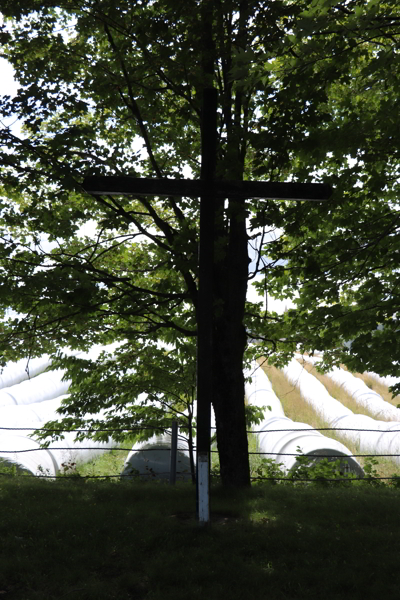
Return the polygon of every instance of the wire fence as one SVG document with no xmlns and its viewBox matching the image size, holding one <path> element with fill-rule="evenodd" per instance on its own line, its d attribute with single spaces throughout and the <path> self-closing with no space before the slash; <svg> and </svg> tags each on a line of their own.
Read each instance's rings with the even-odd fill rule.
<svg viewBox="0 0 400 600">
<path fill-rule="evenodd" d="M 55 433 L 63 433 L 68 432 L 81 433 L 93 433 L 100 432 L 104 433 L 127 432 L 131 432 L 156 429 L 164 431 L 168 431 L 169 427 L 163 427 L 150 425 L 148 426 L 141 426 L 132 428 L 128 427 L 124 428 L 102 429 L 103 428 L 65 429 L 35 428 L 36 427 L 0 427 L 0 430 L 19 431 L 39 431 Z M 389 433 L 399 433 L 400 429 L 373 429 L 351 428 L 321 427 L 309 427 L 307 428 L 291 428 L 279 429 L 247 430 L 247 434 L 282 432 L 308 432 L 312 430 L 321 431 L 347 431 L 366 432 Z M 197 429 L 194 424 L 191 429 Z M 210 428 L 216 430 L 216 426 Z"/>
<path fill-rule="evenodd" d="M 57 446 L 53 447 L 49 446 L 44 447 L 33 448 L 18 450 L 4 450 L 0 449 L 0 453 L 7 454 L 29 453 L 44 450 L 70 451 L 91 450 L 109 452 L 113 451 L 142 452 L 154 452 L 155 450 L 158 452 L 170 452 L 170 448 L 141 448 L 125 448 L 117 446 L 112 448 L 108 447 L 103 448 L 90 446 L 86 447 L 61 447 Z M 380 457 L 384 458 L 389 457 L 400 457 L 400 454 L 348 454 L 344 455 L 332 454 L 318 454 L 314 453 L 309 457 L 316 458 L 347 458 L 354 457 L 369 458 Z M 260 455 L 283 456 L 302 456 L 301 452 L 292 453 L 274 452 L 249 451 L 248 455 Z M 211 449 L 209 453 L 218 454 L 218 450 Z M 198 448 L 193 445 L 194 452 Z"/>
<path fill-rule="evenodd" d="M 99 428 L 54 429 L 50 428 L 20 427 L 0 427 L 0 431 L 21 431 L 42 432 L 55 433 L 59 434 L 64 433 L 102 433 L 141 432 L 147 430 L 159 430 L 165 432 L 169 431 L 170 427 L 149 425 L 145 426 L 107 429 Z M 270 433 L 293 432 L 328 431 L 349 431 L 375 433 L 400 433 L 400 427 L 397 429 L 373 429 L 351 428 L 320 427 L 306 428 L 290 428 L 274 429 L 252 430 L 246 430 L 247 434 Z M 197 429 L 194 424 L 191 429 Z M 399 456 L 396 453 L 389 456 Z M 216 427 L 211 427 L 211 429 L 216 429 Z M 118 447 L 113 449 L 123 449 Z M 254 454 L 264 454 L 258 452 Z M 363 455 L 353 455 L 356 456 L 365 456 Z M 385 457 L 390 455 L 381 455 Z M 268 454 L 275 454 L 273 453 L 265 453 Z"/>
<path fill-rule="evenodd" d="M 107 429 L 97 428 L 58 429 L 27 427 L 0 427 L 0 430 L 21 431 L 44 431 L 56 433 L 69 432 L 86 432 L 88 433 L 103 432 L 113 433 L 118 432 L 131 432 L 156 429 L 164 431 L 169 431 L 169 426 L 164 427 L 151 425 L 145 426 Z M 375 432 L 382 433 L 389 432 L 396 433 L 400 432 L 400 429 L 373 429 L 351 428 L 321 427 L 309 427 L 307 428 L 294 428 L 274 429 L 252 430 L 246 430 L 248 434 L 275 432 L 308 432 L 312 430 L 321 431 L 346 431 L 369 432 Z M 194 424 L 191 429 L 197 429 Z M 216 427 L 209 428 L 216 430 Z"/>
<path fill-rule="evenodd" d="M 35 475 L 23 474 L 22 477 L 37 479 L 55 479 L 59 481 L 84 480 L 89 479 L 132 479 L 132 475 L 128 474 L 108 475 L 75 475 L 65 476 L 41 474 Z M 385 477 L 375 476 L 373 477 L 332 478 L 320 477 L 317 481 L 326 482 L 339 483 L 357 481 L 370 481 L 372 482 L 378 480 L 395 480 L 400 481 L 400 476 L 395 476 Z M 290 477 L 250 477 L 250 481 L 278 481 L 301 482 L 316 482 L 316 478 L 305 478 L 303 477 L 294 479 Z M 16 477 L 13 474 L 0 472 L 0 477 Z M 169 476 L 169 471 L 156 473 L 158 476 L 161 475 Z M 177 472 L 176 475 L 186 475 L 186 472 Z M 140 477 L 140 473 L 136 476 Z"/>
<path fill-rule="evenodd" d="M 27 431 L 34 432 L 46 432 L 50 434 L 75 433 L 110 433 L 110 437 L 115 433 L 139 433 L 147 430 L 167 432 L 171 428 L 149 424 L 134 427 L 118 428 L 95 428 L 63 429 L 24 427 L 0 427 L 0 431 L 21 432 Z M 108 452 L 114 451 L 123 452 L 172 452 L 169 447 L 146 448 L 142 447 L 131 447 L 127 448 L 122 446 L 108 447 L 78 446 L 52 446 L 44 443 L 36 448 L 17 449 L 9 450 L 0 448 L 0 453 L 4 455 L 14 455 L 46 450 L 65 451 L 78 451 L 92 450 Z M 378 433 L 400 433 L 400 429 L 367 429 L 355 428 L 318 427 L 314 428 L 295 428 L 252 430 L 246 432 L 253 434 L 265 433 L 308 432 L 312 430 L 342 432 L 346 431 Z M 348 458 L 361 458 L 365 459 L 394 458 L 400 457 L 400 453 L 387 453 L 381 454 L 371 453 L 362 453 L 341 455 L 325 453 L 321 454 L 313 453 L 307 456 L 311 459 L 335 459 L 344 461 Z M 319 481 L 336 483 L 361 480 L 366 481 L 389 480 L 400 480 L 400 475 L 384 476 L 356 476 L 352 473 L 350 477 L 318 477 Z M 53 476 L 46 474 L 29 475 L 24 473 L 25 477 L 41 478 L 66 480 L 74 478 L 81 479 L 117 479 L 132 478 L 132 474 L 80 475 L 76 477 L 60 477 L 59 474 Z M 252 476 L 251 481 L 277 481 L 316 482 L 316 477 L 309 477 L 277 476 Z M 255 455 L 273 457 L 283 457 L 287 456 L 304 457 L 305 455 L 300 452 L 293 453 L 264 451 L 250 451 L 248 455 Z M 169 472 L 156 472 L 153 476 L 169 475 Z M 0 472 L 0 476 L 13 477 L 8 473 Z M 218 454 L 218 450 L 210 449 L 211 454 Z M 192 444 L 192 450 L 196 452 L 196 445 Z M 183 475 L 186 473 L 177 471 L 176 475 Z M 145 475 L 149 477 L 148 473 L 136 475 Z"/>
</svg>

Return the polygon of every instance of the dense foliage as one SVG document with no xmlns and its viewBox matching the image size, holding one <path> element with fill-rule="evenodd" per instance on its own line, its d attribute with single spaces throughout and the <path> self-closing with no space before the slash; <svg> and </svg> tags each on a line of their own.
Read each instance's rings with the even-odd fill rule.
<svg viewBox="0 0 400 600">
<path fill-rule="evenodd" d="M 343 15 L 339 23 L 331 21 L 323 3 L 315 3 L 313 16 L 322 23 L 320 35 L 304 42 L 307 31 L 311 30 L 310 19 L 298 21 L 292 32 L 298 43 L 291 61 L 293 72 L 306 74 L 308 64 L 324 86 L 326 118 L 312 127 L 294 155 L 293 171 L 295 175 L 310 173 L 310 166 L 332 183 L 336 191 L 330 203 L 297 206 L 293 213 L 286 211 L 281 225 L 285 233 L 271 251 L 276 259 L 286 255 L 289 262 L 277 277 L 269 278 L 270 292 L 295 299 L 296 308 L 286 315 L 289 331 L 294 332 L 303 350 L 324 350 L 326 367 L 342 362 L 355 371 L 369 370 L 384 374 L 399 375 L 398 317 L 399 193 L 399 53 L 400 15 L 395 3 L 352 2 L 335 5 L 335 9 Z"/>
</svg>

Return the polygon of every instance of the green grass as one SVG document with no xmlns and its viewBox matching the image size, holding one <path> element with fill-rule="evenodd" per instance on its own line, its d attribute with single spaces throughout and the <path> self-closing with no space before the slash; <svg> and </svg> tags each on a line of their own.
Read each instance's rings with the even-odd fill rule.
<svg viewBox="0 0 400 600">
<path fill-rule="evenodd" d="M 244 491 L 225 490 L 213 483 L 211 490 L 211 526 L 206 529 L 199 527 L 195 514 L 196 494 L 194 485 L 180 483 L 175 486 L 153 482 L 88 479 L 84 476 L 119 475 L 128 451 L 112 451 L 72 470 L 73 477 L 61 477 L 54 481 L 22 476 L 0 476 L 0 596 L 8 600 L 226 600 L 340 600 L 399 599 L 397 553 L 400 548 L 400 489 L 354 482 L 345 487 L 297 484 L 256 484 Z M 279 371 L 273 369 L 271 381 L 289 417 L 322 427 L 317 416 L 308 412 L 310 408 Z M 252 475 L 261 467 L 261 458 L 251 455 Z M 256 435 L 250 435 L 249 450 L 256 451 Z M 213 467 L 218 470 L 218 457 L 213 454 Z"/>
<path fill-rule="evenodd" d="M 387 600 L 398 598 L 398 552 L 400 548 L 400 490 L 363 487 L 347 489 L 298 488 L 286 486 L 260 485 L 241 493 L 214 487 L 211 491 L 212 526 L 204 531 L 195 520 L 195 487 L 187 483 L 173 487 L 165 484 L 99 481 L 65 478 L 52 482 L 21 477 L 0 479 L 1 518 L 0 523 L 0 594 L 8 600 L 214 600 L 226 599 L 234 600 L 371 599 L 383 597 Z"/>
<path fill-rule="evenodd" d="M 99 479 L 86 479 L 85 476 L 119 475 L 128 450 L 109 452 L 71 470 L 72 477 L 60 477 L 53 481 L 22 476 L 0 477 L 0 596 L 8 600 L 222 600 L 340 600 L 398 599 L 397 552 L 400 548 L 400 489 L 357 482 L 326 487 L 320 484 L 256 484 L 244 491 L 225 490 L 213 483 L 211 490 L 211 527 L 200 528 L 195 515 L 196 495 L 195 486 L 181 483 L 173 486 L 164 483 Z M 322 427 L 316 415 L 278 370 L 268 373 L 287 414 L 292 418 Z M 252 476 L 262 467 L 261 457 L 251 455 Z M 256 435 L 249 435 L 249 451 L 256 451 Z M 218 457 L 213 453 L 212 465 L 218 471 Z M 126 441 L 122 447 L 129 448 L 132 444 Z"/>
<path fill-rule="evenodd" d="M 83 476 L 100 476 L 105 474 L 112 475 L 119 475 L 123 469 L 125 461 L 129 453 L 129 450 L 119 450 L 105 451 L 104 454 L 98 456 L 88 462 L 79 464 L 72 470 L 77 474 Z M 122 448 L 128 448 L 133 445 L 128 442 L 121 443 Z"/>
</svg>

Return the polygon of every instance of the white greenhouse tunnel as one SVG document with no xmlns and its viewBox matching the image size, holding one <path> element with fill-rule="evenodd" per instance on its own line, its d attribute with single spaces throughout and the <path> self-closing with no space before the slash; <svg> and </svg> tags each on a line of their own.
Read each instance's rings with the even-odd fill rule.
<svg viewBox="0 0 400 600">
<path fill-rule="evenodd" d="M 99 442 L 91 440 L 75 441 L 75 432 L 65 432 L 65 439 L 51 442 L 50 447 L 46 449 L 40 448 L 40 443 L 30 437 L 34 430 L 42 428 L 47 421 L 60 419 L 60 415 L 56 412 L 66 395 L 70 382 L 62 380 L 64 372 L 58 370 L 41 373 L 50 365 L 48 358 L 34 359 L 30 362 L 29 374 L 32 379 L 26 379 L 27 375 L 25 369 L 27 361 L 23 360 L 16 364 L 9 364 L 3 369 L 0 383 L 4 386 L 0 391 L 0 457 L 5 466 L 15 466 L 21 471 L 26 471 L 34 475 L 45 475 L 54 476 L 70 464 L 86 462 L 115 445 L 111 439 L 106 442 Z M 99 418 L 101 413 L 87 417 Z"/>
<path fill-rule="evenodd" d="M 91 440 L 75 441 L 75 432 L 64 432 L 64 440 L 52 441 L 48 449 L 40 449 L 40 443 L 29 436 L 37 429 L 41 429 L 48 420 L 57 420 L 60 416 L 56 411 L 61 405 L 62 400 L 68 396 L 62 396 L 55 399 L 36 404 L 17 406 L 6 406 L 0 407 L 0 419 L 1 427 L 14 429 L 2 429 L 0 435 L 0 456 L 5 466 L 15 466 L 21 471 L 27 471 L 34 475 L 43 475 L 54 476 L 76 464 L 87 462 L 115 445 L 111 438 L 106 442 L 99 442 Z"/>
<path fill-rule="evenodd" d="M 147 441 L 135 443 L 125 462 L 121 475 L 123 477 L 130 477 L 138 473 L 142 479 L 151 479 L 155 477 L 162 480 L 169 480 L 170 476 L 170 464 L 171 434 L 167 432 L 163 434 L 154 436 Z M 176 474 L 176 479 L 182 481 L 189 481 L 191 478 L 191 473 L 188 444 L 178 436 Z"/>
<path fill-rule="evenodd" d="M 68 397 L 68 395 L 62 395 L 53 399 L 27 405 L 14 405 L 0 406 L 0 421 L 1 427 L 9 428 L 28 427 L 36 429 L 40 423 L 44 423 L 51 420 L 57 420 L 60 416 L 56 411 L 61 406 L 62 400 Z"/>
<path fill-rule="evenodd" d="M 88 461 L 115 445 L 110 438 L 106 444 L 89 440 L 74 442 L 75 432 L 67 432 L 63 441 L 51 442 L 49 449 L 40 449 L 39 443 L 28 436 L 36 429 L 40 429 L 45 422 L 59 419 L 57 411 L 68 390 L 69 382 L 62 382 L 64 371 L 46 371 L 50 363 L 48 357 L 29 361 L 29 380 L 26 370 L 26 360 L 6 366 L 0 376 L 0 425 L 0 458 L 8 464 L 16 466 L 35 475 L 46 474 L 53 476 L 64 469 L 63 465 Z M 263 370 L 256 365 L 253 369 L 252 382 L 246 384 L 246 395 L 250 403 L 259 406 L 270 406 L 272 410 L 265 411 L 263 422 L 255 430 L 270 430 L 258 435 L 260 452 L 278 453 L 270 456 L 284 465 L 286 473 L 295 467 L 296 456 L 282 456 L 286 454 L 297 454 L 297 447 L 301 448 L 303 454 L 310 456 L 318 455 L 342 457 L 349 470 L 361 475 L 363 470 L 345 445 L 324 436 L 307 424 L 294 422 L 285 417 L 281 404 Z M 329 395 L 325 387 L 302 367 L 296 359 L 282 370 L 292 384 L 298 386 L 302 395 L 331 427 L 366 430 L 342 432 L 345 438 L 359 443 L 360 453 L 389 454 L 400 454 L 400 419 L 390 422 L 376 420 L 366 416 L 355 414 Z M 128 475 L 137 470 L 144 477 L 156 476 L 169 478 L 170 458 L 170 434 L 166 433 L 134 445 L 125 463 L 122 475 Z M 178 439 L 177 479 L 187 479 L 191 478 L 188 445 L 181 434 Z M 94 348 L 92 352 L 81 356 L 95 359 L 103 348 Z M 296 429 L 291 432 L 281 432 L 280 429 Z M 87 417 L 101 418 L 101 413 Z M 12 432 L 11 428 L 28 428 Z M 212 427 L 216 425 L 212 412 Z M 400 457 L 394 459 L 400 465 Z"/>
<path fill-rule="evenodd" d="M 367 372 L 366 374 L 372 377 L 377 381 L 388 387 L 392 386 L 400 382 L 400 378 L 399 377 L 389 376 L 381 376 L 376 373 L 372 372 Z"/>
<path fill-rule="evenodd" d="M 43 357 L 31 359 L 22 359 L 15 363 L 8 363 L 1 372 L 0 377 L 0 406 L 39 403 L 66 394 L 70 385 L 71 381 L 62 381 L 66 371 L 58 369 L 50 371 L 46 371 L 51 365 L 51 360 L 46 354 Z M 91 348 L 89 352 L 72 352 L 67 349 L 62 350 L 63 354 L 74 355 L 84 359 L 96 360 L 104 349 L 109 352 L 115 349 L 120 343 L 115 343 L 107 346 L 96 345 Z"/>
<path fill-rule="evenodd" d="M 52 364 L 47 354 L 42 357 L 31 359 L 22 359 L 14 363 L 8 363 L 1 373 L 0 376 L 0 389 L 15 385 L 34 377 L 42 372 Z"/>
<path fill-rule="evenodd" d="M 385 419 L 400 421 L 400 410 L 385 400 L 377 392 L 370 389 L 362 379 L 356 377 L 349 372 L 335 366 L 331 371 L 325 373 L 332 381 L 341 387 L 345 391 L 361 406 L 369 410 L 375 417 Z M 305 362 L 309 362 L 315 364 L 316 360 L 304 355 L 302 358 Z"/>
<path fill-rule="evenodd" d="M 35 475 L 44 475 L 52 477 L 76 464 L 86 462 L 116 445 L 110 440 L 106 442 L 98 442 L 91 440 L 86 440 L 79 442 L 74 440 L 75 436 L 73 432 L 65 433 L 65 439 L 55 442 L 51 442 L 51 446 L 46 449 L 40 449 L 40 443 L 29 437 L 26 432 L 16 432 L 14 433 L 1 433 L 0 438 L 0 456 L 5 466 L 15 466 L 20 471 L 25 471 Z"/>
<path fill-rule="evenodd" d="M 44 401 L 49 400 L 67 393 L 71 382 L 62 380 L 66 371 L 60 370 L 55 370 L 42 373 L 30 379 L 9 387 L 4 388 L 0 390 L 0 407 L 10 405 L 27 405 L 35 403 L 40 403 Z"/>
<path fill-rule="evenodd" d="M 332 427 L 346 430 L 341 432 L 344 438 L 356 442 L 361 452 L 377 454 L 400 454 L 400 422 L 375 420 L 368 416 L 354 413 L 338 401 L 330 396 L 323 384 L 306 370 L 295 358 L 282 370 L 290 383 L 299 388 L 301 395 L 327 423 Z M 392 458 L 396 463 L 400 465 L 400 456 Z"/>
<path fill-rule="evenodd" d="M 52 441 L 47 449 L 40 448 L 40 443 L 29 436 L 37 429 L 41 429 L 47 421 L 59 420 L 60 416 L 57 411 L 66 395 L 71 382 L 62 380 L 65 371 L 57 370 L 44 372 L 51 364 L 48 358 L 30 360 L 29 379 L 26 370 L 26 359 L 16 364 L 9 364 L 3 369 L 1 382 L 3 386 L 0 390 L 0 426 L 5 429 L 0 429 L 0 456 L 5 466 L 15 466 L 34 475 L 47 475 L 53 477 L 71 464 L 87 462 L 115 445 L 110 437 L 107 443 L 90 440 L 75 441 L 75 432 L 65 432 L 63 440 Z M 169 478 L 170 460 L 170 452 L 159 448 L 170 448 L 170 435 L 166 433 L 161 436 L 156 436 L 145 442 L 135 444 L 134 448 L 140 448 L 139 452 L 131 451 L 125 463 L 123 474 L 132 473 L 132 469 L 136 469 L 142 474 L 163 478 L 167 470 Z M 187 443 L 180 437 L 178 441 L 177 464 L 177 479 L 187 479 L 191 477 L 189 456 Z M 95 347 L 88 353 L 79 356 L 95 360 L 103 349 L 110 350 L 111 348 Z M 102 413 L 87 416 L 100 419 Z M 151 448 L 150 452 L 144 451 Z"/>
<path fill-rule="evenodd" d="M 281 463 L 286 473 L 296 469 L 298 449 L 299 446 L 303 454 L 310 457 L 317 455 L 323 455 L 320 457 L 316 457 L 314 462 L 318 462 L 323 457 L 328 457 L 332 461 L 343 458 L 342 464 L 345 471 L 354 473 L 358 476 L 363 476 L 362 468 L 356 459 L 350 456 L 352 454 L 347 447 L 337 441 L 323 435 L 308 424 L 295 422 L 285 416 L 280 400 L 275 394 L 264 370 L 255 362 L 250 370 L 245 372 L 246 378 L 251 376 L 251 383 L 246 383 L 245 389 L 248 403 L 260 407 L 265 406 L 269 407 L 264 412 L 264 418 L 261 424 L 256 426 L 255 430 L 263 432 L 257 434 L 259 451 L 267 453 L 265 457 L 272 458 L 276 463 Z M 281 431 L 286 429 L 295 431 Z"/>
</svg>

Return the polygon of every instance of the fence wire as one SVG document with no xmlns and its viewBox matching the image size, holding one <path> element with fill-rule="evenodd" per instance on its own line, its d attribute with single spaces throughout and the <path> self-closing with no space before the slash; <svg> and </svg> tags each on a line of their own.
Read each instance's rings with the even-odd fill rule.
<svg viewBox="0 0 400 600">
<path fill-rule="evenodd" d="M 169 430 L 168 426 L 143 425 L 129 428 L 98 429 L 94 428 L 76 429 L 59 429 L 24 427 L 0 427 L 0 431 L 21 431 L 59 433 L 102 433 L 141 432 L 147 430 L 157 430 L 165 432 Z M 69 451 L 92 450 L 108 452 L 114 451 L 131 452 L 171 452 L 170 448 L 112 447 L 96 448 L 84 446 L 76 447 L 55 447 L 43 445 L 36 448 L 17 450 L 0 450 L 0 454 L 16 454 L 47 450 Z M 393 475 L 388 477 L 377 476 L 328 478 L 320 477 L 316 478 L 278 477 L 265 477 L 259 476 L 249 478 L 253 481 L 269 481 L 314 482 L 318 481 L 335 483 L 356 481 L 395 480 L 400 480 L 400 476 Z M 132 474 L 104 475 L 74 475 L 64 476 L 43 474 L 39 475 L 31 475 L 23 474 L 24 477 L 64 480 L 107 479 L 132 479 Z M 344 455 L 332 454 L 311 454 L 308 458 L 334 458 L 338 460 L 352 457 L 357 458 L 393 458 L 400 457 L 400 454 L 348 454 Z M 362 429 L 354 428 L 316 427 L 310 429 L 320 431 L 347 431 L 379 433 L 400 433 L 400 429 Z M 248 430 L 247 433 L 255 434 L 264 433 L 295 432 L 309 432 L 310 428 L 287 428 L 283 429 Z M 301 453 L 288 453 L 252 451 L 248 455 L 273 456 L 308 456 Z M 169 475 L 169 471 L 153 475 L 149 473 L 141 473 L 136 476 L 153 477 L 163 475 Z M 13 474 L 0 473 L 1 476 L 13 477 Z M 210 449 L 210 453 L 218 454 L 217 450 Z M 184 475 L 181 471 L 176 475 Z M 193 444 L 193 450 L 198 449 Z M 195 424 L 192 429 L 196 429 Z"/>
<path fill-rule="evenodd" d="M 106 475 L 77 475 L 73 474 L 61 476 L 57 475 L 36 475 L 20 474 L 20 477 L 38 479 L 38 478 L 49 479 L 55 479 L 58 481 L 83 481 L 89 479 L 131 479 L 143 476 L 143 477 L 156 479 L 156 476 L 164 475 L 169 476 L 170 472 L 161 472 L 154 475 L 150 473 L 138 473 L 133 476 L 130 474 Z M 374 477 L 360 477 L 338 478 L 331 478 L 319 477 L 315 478 L 271 477 L 250 477 L 250 481 L 289 481 L 293 483 L 303 482 L 327 482 L 338 483 L 345 482 L 350 483 L 354 481 L 368 481 L 385 480 L 400 481 L 400 476 L 392 476 L 384 477 L 380 476 Z M 14 478 L 14 474 L 0 472 L 0 476 L 5 477 Z M 178 472 L 177 470 L 176 475 L 187 475 L 187 472 Z"/>
<path fill-rule="evenodd" d="M 42 447 L 19 450 L 0 450 L 0 453 L 7 454 L 13 454 L 34 452 L 43 450 L 66 451 L 92 450 L 108 452 L 115 451 L 138 452 L 171 452 L 170 448 L 125 448 L 119 447 L 111 448 L 107 447 L 103 448 L 95 447 L 49 447 Z M 400 454 L 348 454 L 344 455 L 332 454 L 316 454 L 312 453 L 309 458 L 332 458 L 343 459 L 351 457 L 371 458 L 376 457 L 400 457 Z M 260 455 L 283 456 L 306 456 L 300 452 L 298 453 L 269 452 L 249 451 L 248 455 Z M 218 454 L 218 450 L 210 450 L 210 453 Z M 193 445 L 193 450 L 196 451 L 197 447 Z"/>
<path fill-rule="evenodd" d="M 262 480 L 285 481 L 290 481 L 294 483 L 305 481 L 308 482 L 332 482 L 337 483 L 341 482 L 364 481 L 387 480 L 400 480 L 400 476 L 396 476 L 382 477 L 360 477 L 338 478 L 327 478 L 323 477 L 309 478 L 304 478 L 272 477 L 250 477 L 251 480 Z"/>
<path fill-rule="evenodd" d="M 138 432 L 157 429 L 164 432 L 168 431 L 169 427 L 164 427 L 149 425 L 130 428 L 102 429 L 57 429 L 25 427 L 0 427 L 0 431 L 29 431 L 34 432 L 39 431 L 53 433 L 95 433 L 100 432 L 104 433 L 127 432 Z M 35 448 L 20 450 L 0 450 L 1 453 L 6 454 L 22 453 L 33 452 L 43 450 L 66 450 L 70 451 L 89 450 L 103 451 L 107 452 L 114 451 L 141 452 L 146 452 L 163 451 L 170 452 L 170 448 L 126 448 L 118 446 L 113 448 L 107 447 L 102 448 L 100 447 L 54 447 L 45 445 Z M 379 429 L 375 430 L 369 429 L 346 428 L 322 427 L 311 429 L 321 431 L 349 431 L 366 432 L 389 433 L 400 433 L 400 429 L 394 429 L 387 430 Z M 310 428 L 299 429 L 295 428 L 285 428 L 283 429 L 250 430 L 246 432 L 254 434 L 261 433 L 298 432 L 306 431 L 310 431 Z M 343 455 L 343 458 L 350 457 L 362 458 L 385 457 L 399 457 L 400 454 L 349 454 Z M 255 452 L 251 451 L 249 455 L 291 456 L 302 456 L 302 453 L 263 452 L 259 451 Z M 313 454 L 309 456 L 317 458 L 340 458 L 337 454 Z M 210 453 L 218 453 L 218 451 L 210 449 Z M 196 445 L 193 445 L 193 450 L 196 451 Z M 149 440 L 143 440 L 144 443 Z"/>
<path fill-rule="evenodd" d="M 116 478 L 121 479 L 131 479 L 134 477 L 130 474 L 106 475 L 80 475 L 72 474 L 64 475 L 60 477 L 60 475 L 49 475 L 45 474 L 39 475 L 30 475 L 23 473 L 18 476 L 29 478 L 57 479 L 57 481 L 63 481 L 72 480 L 77 481 L 89 479 L 112 479 Z M 150 474 L 152 473 L 136 473 L 135 477 L 143 476 L 148 478 L 151 477 L 156 478 Z M 0 472 L 0 476 L 7 477 L 15 477 L 14 474 Z M 165 475 L 169 476 L 171 472 L 162 472 L 156 474 L 158 475 Z M 181 475 L 187 475 L 187 472 L 180 472 L 176 471 L 176 476 Z"/>
<path fill-rule="evenodd" d="M 171 428 L 167 426 L 162 427 L 158 426 L 140 426 L 131 428 L 99 429 L 95 428 L 79 429 L 54 429 L 46 428 L 24 427 L 0 427 L 0 430 L 11 431 L 39 431 L 55 433 L 64 433 L 68 432 L 85 433 L 94 433 L 99 432 L 104 433 L 127 432 L 131 432 L 157 429 L 162 431 L 166 431 Z M 309 427 L 307 428 L 296 428 L 252 430 L 246 430 L 246 433 L 250 434 L 267 433 L 290 432 L 308 432 L 312 430 L 321 431 L 347 431 L 366 432 L 389 433 L 399 433 L 400 429 L 372 429 L 350 428 L 320 427 Z M 211 427 L 210 429 L 216 430 L 216 427 Z M 195 424 L 191 428 L 196 429 Z"/>
</svg>

